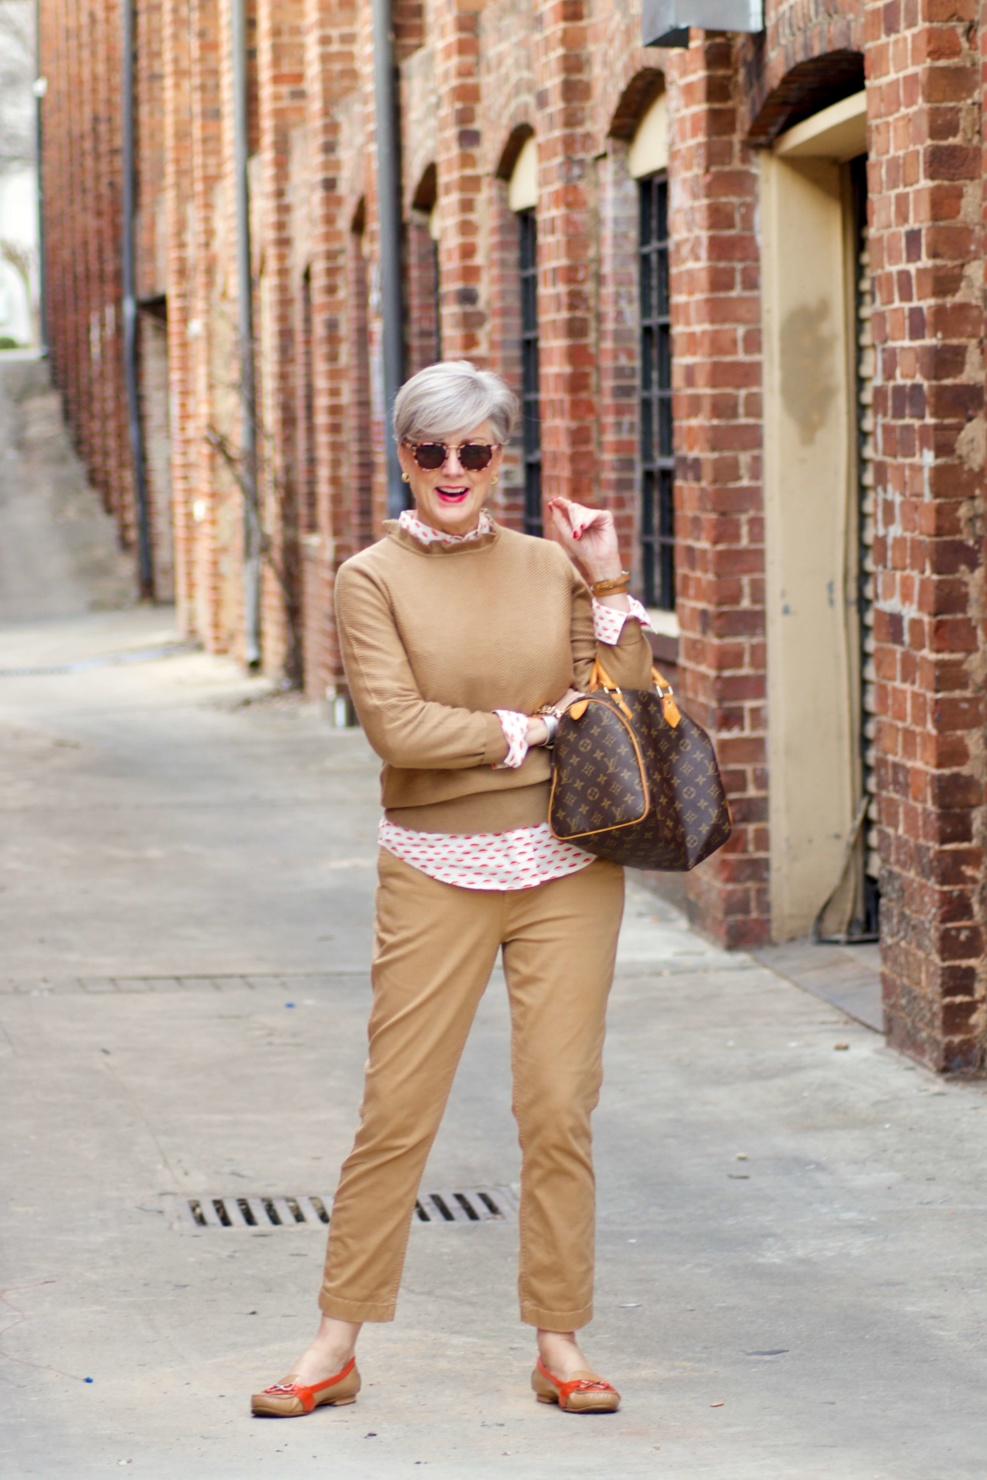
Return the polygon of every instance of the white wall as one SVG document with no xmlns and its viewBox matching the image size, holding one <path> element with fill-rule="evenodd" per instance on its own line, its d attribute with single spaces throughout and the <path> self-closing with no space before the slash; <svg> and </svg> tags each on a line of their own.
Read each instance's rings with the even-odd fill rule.
<svg viewBox="0 0 987 1480">
<path fill-rule="evenodd" d="M 37 197 L 35 174 L 32 169 L 26 168 L 0 176 L 0 242 L 8 242 L 30 253 L 31 295 L 36 305 L 38 292 Z M 34 319 L 21 276 L 0 254 L 0 337 L 9 336 L 24 344 L 34 342 Z"/>
</svg>

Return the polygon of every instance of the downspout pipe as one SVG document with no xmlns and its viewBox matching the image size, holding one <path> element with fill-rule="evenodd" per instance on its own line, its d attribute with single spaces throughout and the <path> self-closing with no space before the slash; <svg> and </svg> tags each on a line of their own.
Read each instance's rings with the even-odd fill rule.
<svg viewBox="0 0 987 1480">
<path fill-rule="evenodd" d="M 407 504 L 391 423 L 394 402 L 404 376 L 404 316 L 401 250 L 400 149 L 391 0 L 372 0 L 372 16 L 379 237 L 385 428 L 388 515 L 397 517 Z"/>
<path fill-rule="evenodd" d="M 43 120 L 43 103 L 47 90 L 47 82 L 41 70 L 42 31 L 41 0 L 35 0 L 35 77 L 33 92 L 35 103 L 35 161 L 37 216 L 38 265 L 38 321 L 37 328 L 40 354 L 46 358 L 49 353 L 47 249 L 45 219 L 45 198 L 43 156 L 44 139 Z"/>
<path fill-rule="evenodd" d="M 124 356 L 123 367 L 127 401 L 129 439 L 134 485 L 138 552 L 138 593 L 141 600 L 154 601 L 154 575 L 149 500 L 146 478 L 145 452 L 138 383 L 138 332 L 135 278 L 134 224 L 136 187 L 134 81 L 135 0 L 122 0 L 122 252 Z"/>
<path fill-rule="evenodd" d="M 244 505 L 243 550 L 244 659 L 248 668 L 256 669 L 261 663 L 261 530 L 258 502 L 256 403 L 248 162 L 249 158 L 248 81 L 246 0 L 231 0 L 231 24 L 237 283 L 238 287 L 239 392 L 241 416 L 241 484 Z"/>
</svg>

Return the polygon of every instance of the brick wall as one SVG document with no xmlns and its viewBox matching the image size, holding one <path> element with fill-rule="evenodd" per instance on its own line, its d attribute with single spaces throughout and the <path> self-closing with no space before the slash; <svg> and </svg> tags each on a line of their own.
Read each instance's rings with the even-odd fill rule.
<svg viewBox="0 0 987 1480">
<path fill-rule="evenodd" d="M 592 90 L 588 0 L 544 0 L 536 9 L 540 32 L 536 49 L 538 124 L 538 309 L 543 493 L 546 498 L 560 496 L 587 502 L 596 492 L 598 388 L 596 373 L 596 332 L 592 286 L 596 255 L 595 193 L 589 152 Z"/>
<path fill-rule="evenodd" d="M 76 445 L 107 508 L 116 514 L 123 544 L 132 546 L 135 527 L 122 369 L 122 296 L 120 246 L 120 144 L 118 15 L 115 8 L 98 4 L 84 6 L 77 0 L 54 0 L 40 11 L 41 68 L 50 81 L 45 110 L 44 190 L 50 203 L 47 268 L 49 291 L 50 342 L 53 372 L 65 398 L 66 413 Z"/>
<path fill-rule="evenodd" d="M 263 262 L 264 291 L 259 302 L 264 324 L 257 355 L 262 384 L 259 397 L 260 503 L 265 551 L 262 622 L 266 666 L 298 682 L 303 679 L 301 540 L 305 527 L 298 434 L 300 402 L 297 376 L 301 283 L 292 253 L 291 137 L 306 120 L 304 0 L 258 0 L 258 69 L 257 86 L 260 166 L 263 173 L 263 210 L 256 230 L 258 255 Z"/>
<path fill-rule="evenodd" d="M 930 0 L 907 0 L 870 12 L 867 37 L 870 66 L 872 241 L 875 301 L 874 334 L 881 370 L 874 401 L 878 428 L 878 652 L 883 956 L 889 1033 L 892 1042 L 944 1069 L 981 1068 L 984 1054 L 984 798 L 983 493 L 984 459 L 982 66 L 976 29 L 979 8 L 968 0 L 945 7 Z"/>
<path fill-rule="evenodd" d="M 691 907 L 704 925 L 729 945 L 752 945 L 766 940 L 769 926 L 764 611 L 764 543 L 761 480 L 759 247 L 755 236 L 756 178 L 749 150 L 739 135 L 737 74 L 731 42 L 721 37 L 689 50 L 670 67 L 670 233 L 677 456 L 678 610 L 681 626 L 680 673 L 688 706 L 716 737 L 735 824 L 731 842 L 690 880 Z"/>
<path fill-rule="evenodd" d="M 668 93 L 677 544 L 678 688 L 716 738 L 737 826 L 730 845 L 688 879 L 689 907 L 700 926 L 727 945 L 753 945 L 769 937 L 770 694 L 766 690 L 758 151 L 799 120 L 867 85 L 871 246 L 876 346 L 878 794 L 886 1000 L 891 1041 L 942 1069 L 981 1068 L 984 1050 L 983 499 L 984 88 L 987 46 L 974 0 L 773 0 L 762 38 L 694 34 L 688 50 L 643 50 L 635 0 L 399 0 L 393 11 L 399 84 L 409 371 L 434 353 L 436 278 L 428 215 L 436 207 L 442 352 L 495 367 L 520 386 L 519 237 L 506 186 L 523 140 L 534 134 L 539 155 L 538 267 L 544 491 L 601 501 L 614 511 L 627 559 L 639 569 L 637 192 L 626 157 L 641 115 L 659 90 Z M 332 581 L 341 561 L 376 535 L 386 504 L 374 103 L 369 7 L 352 0 L 258 0 L 251 12 L 251 171 L 259 413 L 268 451 L 261 488 L 273 550 L 288 576 L 264 581 L 263 664 L 274 675 L 297 663 L 310 695 L 346 693 L 332 618 Z M 227 457 L 240 439 L 228 1 L 166 0 L 160 12 L 141 11 L 141 292 L 166 295 L 176 593 L 182 625 L 215 651 L 242 652 L 242 497 Z M 77 441 L 127 541 L 134 531 L 120 366 L 118 41 L 115 9 L 68 0 L 42 0 L 42 44 L 48 76 L 46 178 L 54 365 Z M 509 450 L 494 509 L 517 528 L 524 516 L 518 447 Z"/>
</svg>

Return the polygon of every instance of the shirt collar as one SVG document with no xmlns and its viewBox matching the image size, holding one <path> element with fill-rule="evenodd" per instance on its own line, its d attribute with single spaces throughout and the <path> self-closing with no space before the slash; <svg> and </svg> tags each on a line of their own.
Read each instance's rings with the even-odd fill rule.
<svg viewBox="0 0 987 1480">
<path fill-rule="evenodd" d="M 414 509 L 406 509 L 400 513 L 398 521 L 399 527 L 423 544 L 428 545 L 439 543 L 448 546 L 468 543 L 491 533 L 493 529 L 493 521 L 487 509 L 481 510 L 477 525 L 473 530 L 461 535 L 454 535 L 435 530 L 423 522 Z"/>
</svg>

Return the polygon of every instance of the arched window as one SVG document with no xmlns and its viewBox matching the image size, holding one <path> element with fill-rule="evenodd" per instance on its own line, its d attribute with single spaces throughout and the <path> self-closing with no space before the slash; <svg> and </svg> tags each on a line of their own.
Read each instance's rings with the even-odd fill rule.
<svg viewBox="0 0 987 1480">
<path fill-rule="evenodd" d="M 668 136 L 666 96 L 661 93 L 644 114 L 629 149 L 628 168 L 638 184 L 638 271 L 640 323 L 639 438 L 641 481 L 640 534 L 643 595 L 647 605 L 672 612 L 675 608 L 674 527 L 674 431 L 672 411 L 672 378 L 668 222 Z"/>
<path fill-rule="evenodd" d="M 437 196 L 437 172 L 434 162 L 424 172 L 414 195 L 408 223 L 407 258 L 409 320 L 409 364 L 412 374 L 442 358 L 441 331 L 439 233 L 440 211 Z"/>
</svg>

